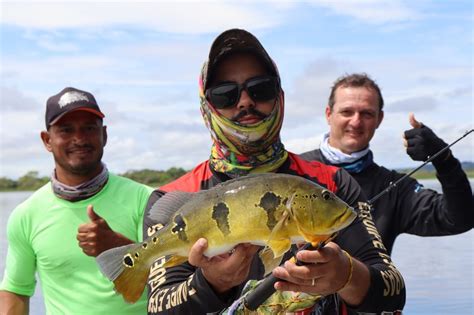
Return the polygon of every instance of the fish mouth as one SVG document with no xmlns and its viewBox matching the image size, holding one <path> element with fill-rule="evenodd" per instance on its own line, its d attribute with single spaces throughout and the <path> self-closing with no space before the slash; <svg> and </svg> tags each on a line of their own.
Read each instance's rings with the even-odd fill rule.
<svg viewBox="0 0 474 315">
<path fill-rule="evenodd" d="M 337 218 L 336 219 L 333 226 L 339 225 L 337 229 L 337 230 L 341 230 L 344 229 L 350 225 L 354 221 L 357 216 L 357 212 L 355 212 L 354 208 L 351 207 L 347 207 L 345 211 Z"/>
<path fill-rule="evenodd" d="M 357 216 L 356 212 L 351 206 L 347 206 L 341 214 L 335 218 L 322 228 L 318 229 L 315 228 L 309 231 L 300 227 L 300 230 L 306 239 L 312 239 L 317 236 L 328 235 L 333 234 L 333 233 L 343 229 L 350 225 L 354 221 Z M 317 229 L 318 233 L 316 235 L 315 232 Z"/>
<path fill-rule="evenodd" d="M 356 211 L 351 207 L 347 206 L 340 216 L 335 218 L 331 225 L 331 226 L 336 227 L 336 230 L 332 232 L 343 229 L 350 225 L 355 219 L 357 215 Z"/>
</svg>

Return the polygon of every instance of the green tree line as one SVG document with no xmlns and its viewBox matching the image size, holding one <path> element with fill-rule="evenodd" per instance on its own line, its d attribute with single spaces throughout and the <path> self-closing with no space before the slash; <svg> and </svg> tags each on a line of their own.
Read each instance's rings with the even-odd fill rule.
<svg viewBox="0 0 474 315">
<path fill-rule="evenodd" d="M 185 169 L 173 167 L 165 171 L 145 169 L 144 170 L 128 171 L 125 173 L 120 175 L 150 186 L 155 187 L 161 186 L 181 176 L 186 173 Z M 15 180 L 4 177 L 0 177 L 0 191 L 32 191 L 38 189 L 49 181 L 49 177 L 47 176 L 41 177 L 37 171 L 30 171 L 16 180 Z"/>
<path fill-rule="evenodd" d="M 163 185 L 185 174 L 187 171 L 182 168 L 173 167 L 165 171 L 148 169 L 128 171 L 120 175 L 155 188 Z M 37 189 L 49 181 L 49 177 L 40 177 L 38 171 L 30 171 L 16 180 L 15 180 L 4 177 L 0 177 L 0 191 L 16 191 L 14 190 L 32 191 Z M 414 178 L 423 179 L 435 178 L 435 170 L 421 170 L 412 175 Z M 470 168 L 465 169 L 468 177 L 474 178 L 474 169 Z M 402 172 L 406 173 L 410 171 L 410 169 L 403 169 Z"/>
</svg>

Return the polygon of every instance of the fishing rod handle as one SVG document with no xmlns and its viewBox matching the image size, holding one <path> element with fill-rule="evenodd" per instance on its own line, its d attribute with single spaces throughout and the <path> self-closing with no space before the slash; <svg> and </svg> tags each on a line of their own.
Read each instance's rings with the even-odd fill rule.
<svg viewBox="0 0 474 315">
<path fill-rule="evenodd" d="M 252 311 L 256 310 L 259 306 L 275 292 L 274 284 L 281 279 L 277 278 L 271 274 L 263 280 L 253 291 L 244 298 L 244 304 L 246 308 Z"/>
<path fill-rule="evenodd" d="M 252 311 L 256 310 L 259 306 L 273 294 L 276 290 L 273 285 L 278 281 L 285 281 L 276 277 L 272 274 L 270 274 L 251 292 L 244 298 L 244 304 L 246 308 Z M 322 248 L 321 244 L 315 247 L 310 244 L 312 243 L 308 243 L 299 250 L 312 250 Z M 300 266 L 307 264 L 296 259 L 294 255 L 291 259 L 297 260 L 295 264 Z"/>
</svg>

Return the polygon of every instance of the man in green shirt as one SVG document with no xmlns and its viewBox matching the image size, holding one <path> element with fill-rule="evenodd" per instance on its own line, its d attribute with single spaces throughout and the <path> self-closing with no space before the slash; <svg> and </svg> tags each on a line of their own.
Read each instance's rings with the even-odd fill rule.
<svg viewBox="0 0 474 315">
<path fill-rule="evenodd" d="M 101 161 L 107 138 L 106 128 L 103 124 L 104 116 L 92 94 L 73 88 L 66 88 L 48 99 L 46 109 L 46 131 L 41 132 L 41 138 L 46 149 L 54 155 L 55 167 L 50 181 L 14 210 L 9 218 L 7 230 L 8 242 L 8 252 L 3 280 L 0 287 L 0 314 L 24 314 L 29 312 L 29 299 L 35 291 L 36 272 L 40 278 L 47 314 L 146 314 L 146 299 L 145 295 L 137 304 L 126 304 L 120 296 L 114 292 L 112 283 L 102 275 L 94 259 L 102 251 L 141 240 L 143 212 L 152 188 L 112 174 Z"/>
</svg>

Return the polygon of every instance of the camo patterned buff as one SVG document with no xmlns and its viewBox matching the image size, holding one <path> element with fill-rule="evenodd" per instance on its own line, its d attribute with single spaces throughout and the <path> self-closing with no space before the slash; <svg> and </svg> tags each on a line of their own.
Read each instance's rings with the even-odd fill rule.
<svg viewBox="0 0 474 315">
<path fill-rule="evenodd" d="M 287 158 L 288 154 L 281 142 L 279 134 L 282 125 L 284 110 L 284 99 L 282 90 L 275 101 L 275 105 L 272 113 L 263 120 L 255 124 L 244 126 L 228 119 L 223 116 L 207 101 L 204 90 L 207 67 L 207 61 L 203 66 L 199 80 L 200 109 L 207 127 L 210 131 L 213 142 L 211 151 L 210 164 L 211 168 L 218 172 L 224 173 L 233 178 L 251 173 L 262 173 L 274 171 L 284 163 Z"/>
</svg>

